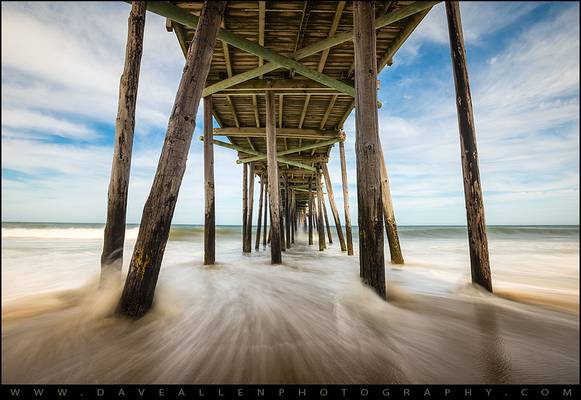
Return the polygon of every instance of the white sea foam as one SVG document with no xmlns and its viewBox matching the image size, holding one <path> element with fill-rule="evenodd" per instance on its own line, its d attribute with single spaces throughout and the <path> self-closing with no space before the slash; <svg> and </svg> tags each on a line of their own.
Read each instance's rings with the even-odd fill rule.
<svg viewBox="0 0 581 400">
<path fill-rule="evenodd" d="M 2 228 L 2 238 L 8 239 L 13 238 L 47 239 L 76 239 L 80 240 L 91 239 L 103 239 L 103 228 L 89 228 L 72 227 L 68 228 Z M 137 239 L 138 228 L 130 228 L 126 230 L 126 239 Z"/>
</svg>

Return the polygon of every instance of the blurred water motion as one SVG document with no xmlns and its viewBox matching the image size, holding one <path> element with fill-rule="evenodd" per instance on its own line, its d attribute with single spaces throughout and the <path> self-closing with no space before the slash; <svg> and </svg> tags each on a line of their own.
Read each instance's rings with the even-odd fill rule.
<svg viewBox="0 0 581 400">
<path fill-rule="evenodd" d="M 271 267 L 268 247 L 250 255 L 242 255 L 240 227 L 217 227 L 217 266 L 202 267 L 202 227 L 173 227 L 166 250 L 153 311 L 137 322 L 115 317 L 114 313 L 138 228 L 128 227 L 124 272 L 117 282 L 97 291 L 102 225 L 2 224 L 2 383 L 579 383 L 579 227 L 493 227 L 488 229 L 495 296 L 477 290 L 469 284 L 469 266 L 466 231 L 455 227 L 401 227 L 400 232 L 406 265 L 387 267 L 389 303 L 383 302 L 359 282 L 358 256 L 349 257 L 339 251 L 337 242 L 322 254 L 308 245 L 300 228 L 296 246 L 283 254 L 284 265 Z"/>
</svg>

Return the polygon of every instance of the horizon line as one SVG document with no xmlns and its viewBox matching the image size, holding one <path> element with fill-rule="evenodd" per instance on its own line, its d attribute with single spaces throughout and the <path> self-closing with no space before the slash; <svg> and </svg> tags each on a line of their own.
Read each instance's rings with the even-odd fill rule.
<svg viewBox="0 0 581 400">
<path fill-rule="evenodd" d="M 105 225 L 105 222 L 56 222 L 52 221 L 48 222 L 36 221 L 2 221 L 2 224 L 7 223 L 36 224 L 68 224 Z M 547 226 L 561 226 L 580 227 L 579 223 L 575 224 L 486 224 L 486 226 L 493 227 L 499 226 L 508 227 Z M 467 227 L 467 225 L 463 224 L 398 224 L 399 227 Z M 204 226 L 204 223 L 172 223 L 171 226 Z M 242 224 L 217 224 L 214 226 L 221 226 L 242 227 Z M 139 226 L 139 223 L 126 223 L 126 225 L 135 225 Z M 336 227 L 336 225 L 328 225 L 331 227 Z M 253 224 L 252 227 L 256 227 L 258 225 Z M 358 225 L 352 225 L 352 227 L 358 227 Z"/>
</svg>

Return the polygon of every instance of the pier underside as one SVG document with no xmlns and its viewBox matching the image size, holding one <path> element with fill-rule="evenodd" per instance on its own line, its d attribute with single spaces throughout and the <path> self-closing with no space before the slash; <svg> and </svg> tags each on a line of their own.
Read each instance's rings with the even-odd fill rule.
<svg viewBox="0 0 581 400">
<path fill-rule="evenodd" d="M 288 179 L 289 189 L 294 192 L 297 209 L 307 207 L 309 196 L 308 181 L 316 176 L 316 168 L 327 163 L 333 145 L 344 138 L 343 125 L 354 107 L 354 82 L 353 3 L 344 1 L 293 1 L 289 2 L 228 2 L 221 27 L 223 31 L 257 44 L 269 50 L 265 52 L 259 48 L 253 52 L 242 46 L 224 41 L 216 44 L 204 96 L 213 95 L 213 115 L 219 125 L 213 132 L 219 146 L 226 139 L 232 149 L 238 153 L 238 163 L 254 161 L 254 173 L 259 176 L 266 176 L 266 138 L 265 91 L 273 91 L 275 100 L 277 151 L 280 173 Z M 411 1 L 375 2 L 375 13 L 377 24 L 389 24 L 377 29 L 377 65 L 379 70 L 390 64 L 395 53 L 428 12 L 433 3 L 423 4 Z M 174 32 L 185 55 L 194 36 L 195 27 L 168 19 L 167 28 Z M 180 11 L 199 16 L 203 2 L 175 2 Z M 307 77 L 294 67 L 288 60 L 300 60 L 300 65 L 310 70 Z M 283 63 L 270 62 L 277 56 L 282 56 Z M 156 10 L 163 15 L 168 15 L 167 10 Z"/>
<path fill-rule="evenodd" d="M 186 59 L 154 181 L 144 211 L 119 309 L 123 313 L 139 319 L 153 304 L 154 293 L 195 126 L 198 106 L 204 100 L 204 172 L 205 208 L 205 264 L 215 264 L 214 145 L 237 151 L 237 163 L 242 164 L 242 252 L 251 253 L 253 244 L 255 178 L 260 177 L 255 250 L 270 243 L 271 264 L 282 264 L 282 253 L 293 246 L 299 224 L 308 230 L 308 245 L 314 245 L 313 232 L 317 229 L 318 251 L 324 251 L 333 241 L 331 223 L 335 225 L 337 241 L 342 252 L 354 255 L 349 202 L 349 190 L 344 144 L 346 134 L 354 134 L 357 177 L 358 245 L 361 282 L 373 289 L 380 298 L 387 300 L 384 248 L 384 228 L 392 264 L 403 264 L 387 169 L 379 133 L 378 73 L 392 62 L 397 51 L 437 2 L 409 1 L 366 2 L 329 1 L 275 2 L 133 2 L 130 16 L 125 68 L 121 80 L 115 155 L 112 171 L 109 194 L 108 218 L 102 266 L 121 265 L 123 233 L 128 179 L 117 179 L 128 174 L 135 113 L 135 96 L 142 46 L 145 9 L 166 18 L 166 30 L 174 32 Z M 446 2 L 446 7 L 457 104 L 472 277 L 474 283 L 492 291 L 483 203 L 479 174 L 472 106 L 459 6 L 458 2 Z M 328 162 L 332 147 L 339 142 L 345 232 L 335 200 Z M 354 107 L 356 111 L 355 132 L 344 132 L 343 126 Z"/>
</svg>

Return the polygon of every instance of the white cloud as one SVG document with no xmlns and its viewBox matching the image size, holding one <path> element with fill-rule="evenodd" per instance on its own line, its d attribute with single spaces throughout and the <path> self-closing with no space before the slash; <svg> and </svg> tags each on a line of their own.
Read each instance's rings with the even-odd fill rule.
<svg viewBox="0 0 581 400">
<path fill-rule="evenodd" d="M 489 1 L 485 4 L 478 2 L 465 1 L 460 3 L 461 16 L 465 41 L 469 45 L 479 44 L 483 37 L 501 30 L 514 23 L 527 14 L 541 5 L 537 2 L 497 2 Z M 414 33 L 414 40 L 420 41 L 426 40 L 448 45 L 448 36 L 445 6 L 443 2 L 433 7 Z"/>
<path fill-rule="evenodd" d="M 96 121 L 110 123 L 115 120 L 119 80 L 122 71 L 127 33 L 127 17 L 129 8 L 127 4 L 111 3 L 106 6 L 101 3 L 62 3 L 55 2 L 42 4 L 16 3 L 2 3 L 2 108 L 22 108 L 64 112 Z M 165 19 L 148 12 L 147 17 L 136 116 L 136 132 L 140 134 L 165 127 L 180 77 L 184 62 L 177 40 L 165 30 Z"/>
<path fill-rule="evenodd" d="M 578 223 L 579 107 L 579 14 L 563 7 L 560 11 L 539 22 L 524 28 L 502 49 L 497 50 L 491 58 L 494 62 L 469 65 L 480 160 L 480 169 L 486 204 L 492 211 L 488 223 L 534 223 L 535 218 L 543 223 L 548 222 L 541 215 L 549 215 L 562 223 Z M 390 172 L 396 212 L 403 209 L 404 222 L 422 222 L 428 215 L 416 212 L 423 202 L 430 202 L 447 217 L 453 214 L 448 205 L 463 203 L 458 132 L 452 76 L 447 77 L 441 72 L 416 79 L 412 76 L 401 82 L 401 95 L 411 96 L 413 113 L 406 113 L 405 117 L 396 115 L 388 108 L 380 110 L 380 132 Z M 467 47 L 475 54 L 487 45 L 485 39 L 473 46 L 476 39 L 486 36 L 491 20 L 486 14 L 492 10 L 498 14 L 499 24 L 492 31 L 506 27 L 524 13 L 508 16 L 497 11 L 522 5 L 497 5 L 462 3 L 464 28 L 472 27 L 473 33 L 467 37 Z M 417 45 L 448 40 L 442 5 L 432 18 L 414 40 Z M 482 21 L 471 21 L 472 10 L 482 12 Z M 430 31 L 431 23 L 443 32 L 441 37 Z M 506 205 L 512 201 L 521 204 L 521 209 Z M 558 203 L 561 210 L 545 211 Z M 404 211 L 415 209 L 413 216 Z M 401 96 L 391 90 L 388 95 Z M 443 45 L 441 51 L 449 50 Z"/>
<path fill-rule="evenodd" d="M 94 139 L 98 136 L 96 132 L 83 124 L 73 123 L 63 119 L 57 118 L 47 115 L 22 109 L 2 109 L 2 126 L 14 129 L 26 130 L 34 132 L 44 132 L 50 136 L 57 136 L 82 140 Z"/>
<path fill-rule="evenodd" d="M 96 140 L 96 126 L 113 126 L 116 114 L 118 83 L 123 63 L 129 6 L 117 3 L 2 3 L 2 208 L 3 218 L 37 220 L 104 221 L 112 148 Z M 488 223 L 578 223 L 579 171 L 579 25 L 578 6 L 567 6 L 532 23 L 524 17 L 540 5 L 529 3 L 461 3 L 467 45 L 472 56 L 486 54 L 482 62 L 469 65 Z M 395 65 L 383 73 L 390 74 L 397 67 L 405 78 L 388 88 L 382 81 L 381 98 L 395 97 L 401 102 L 396 110 L 386 106 L 380 110 L 380 132 L 390 176 L 396 214 L 401 224 L 465 223 L 465 216 L 453 82 L 449 64 L 422 65 L 422 74 L 414 74 L 412 68 L 425 49 L 444 52 L 449 60 L 444 4 L 436 6 L 398 54 Z M 136 117 L 136 131 L 129 198 L 128 221 L 138 222 L 153 179 L 167 123 L 184 60 L 174 35 L 166 32 L 163 19 L 148 12 Z M 218 224 L 240 224 L 241 204 L 241 166 L 235 164 L 235 153 L 216 147 L 216 191 Z M 194 138 L 174 219 L 176 223 L 203 222 L 203 168 L 198 126 Z M 352 220 L 357 221 L 354 115 L 346 122 L 348 171 Z M 341 178 L 337 145 L 332 152 L 329 167 L 337 201 L 342 203 Z M 519 24 L 512 37 L 501 43 L 487 40 L 490 36 L 514 25 Z M 63 137 L 74 143 L 58 143 L 57 137 Z"/>
</svg>

